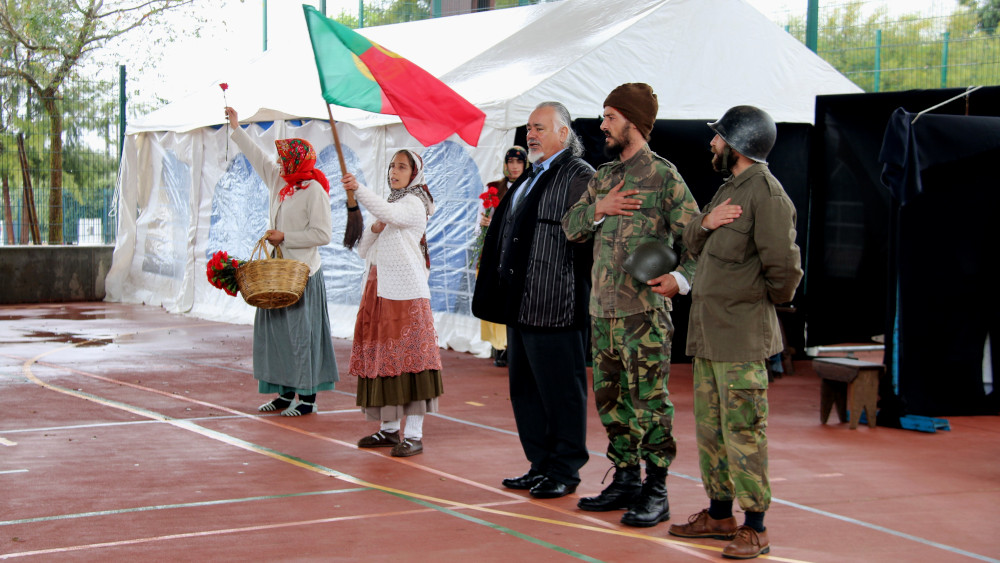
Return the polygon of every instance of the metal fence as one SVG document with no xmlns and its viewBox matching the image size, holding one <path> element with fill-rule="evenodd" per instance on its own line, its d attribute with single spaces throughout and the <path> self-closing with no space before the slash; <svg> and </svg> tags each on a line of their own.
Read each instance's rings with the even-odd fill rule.
<svg viewBox="0 0 1000 563">
<path fill-rule="evenodd" d="M 117 180 L 119 157 L 119 122 L 120 102 L 117 76 L 106 79 L 78 80 L 64 85 L 55 99 L 39 99 L 16 83 L 4 82 L 0 95 L 0 179 L 3 189 L 3 212 L 0 216 L 0 244 L 72 244 L 89 245 L 114 243 L 116 223 L 110 213 Z M 52 134 L 53 123 L 63 129 L 57 141 Z M 60 117 L 54 120 L 45 107 L 54 108 Z"/>
<path fill-rule="evenodd" d="M 837 4 L 820 5 L 817 53 L 868 93 L 913 89 L 948 88 L 1000 84 L 1000 37 L 994 28 L 986 28 L 975 9 L 957 6 L 949 7 L 939 6 L 929 12 L 892 12 L 888 9 L 901 3 L 890 4 L 884 0 L 871 0 Z M 806 42 L 805 9 L 800 13 L 771 14 L 771 18 L 802 42 Z"/>
</svg>

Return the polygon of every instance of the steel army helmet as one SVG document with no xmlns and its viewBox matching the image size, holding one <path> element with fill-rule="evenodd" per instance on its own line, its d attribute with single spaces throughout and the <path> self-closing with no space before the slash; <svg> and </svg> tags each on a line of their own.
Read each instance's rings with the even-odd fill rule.
<svg viewBox="0 0 1000 563">
<path fill-rule="evenodd" d="M 637 246 L 634 252 L 628 256 L 622 265 L 623 269 L 639 282 L 644 283 L 668 273 L 674 270 L 678 263 L 678 257 L 672 248 L 659 241 L 648 241 Z"/>
<path fill-rule="evenodd" d="M 771 116 L 761 109 L 746 104 L 728 109 L 718 121 L 708 124 L 727 144 L 740 153 L 757 162 L 766 163 L 766 158 L 776 142 L 776 125 Z"/>
</svg>

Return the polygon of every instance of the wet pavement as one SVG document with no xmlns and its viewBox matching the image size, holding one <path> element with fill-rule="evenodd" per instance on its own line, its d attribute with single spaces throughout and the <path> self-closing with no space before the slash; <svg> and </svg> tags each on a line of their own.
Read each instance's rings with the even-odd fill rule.
<svg viewBox="0 0 1000 563">
<path fill-rule="evenodd" d="M 505 370 L 467 354 L 443 350 L 445 392 L 439 413 L 425 420 L 423 455 L 392 459 L 385 450 L 357 449 L 357 439 L 378 429 L 358 412 L 354 399 L 355 382 L 346 374 L 351 341 L 334 340 L 342 380 L 335 391 L 319 394 L 319 414 L 295 418 L 258 414 L 255 407 L 269 399 L 256 393 L 251 357 L 252 328 L 169 314 L 156 307 L 103 303 L 0 306 L 0 560 L 73 561 L 143 560 L 446 561 L 678 561 L 719 560 L 723 541 L 674 539 L 666 530 L 708 505 L 700 484 L 692 410 L 690 365 L 673 364 L 670 384 L 679 452 L 668 477 L 672 520 L 646 530 L 619 525 L 622 512 L 594 513 L 577 510 L 577 499 L 598 493 L 609 464 L 603 454 L 607 441 L 595 411 L 588 418 L 588 446 L 592 454 L 576 494 L 544 502 L 500 486 L 500 481 L 527 470 L 512 418 Z M 1000 557 L 1000 528 L 993 510 L 1000 505 L 1000 417 L 951 417 L 949 432 L 926 433 L 886 428 L 819 423 L 819 382 L 808 361 L 795 362 L 796 373 L 774 381 L 770 390 L 770 469 L 775 499 L 766 517 L 772 552 L 761 560 L 833 562 L 856 561 L 997 561 Z"/>
</svg>

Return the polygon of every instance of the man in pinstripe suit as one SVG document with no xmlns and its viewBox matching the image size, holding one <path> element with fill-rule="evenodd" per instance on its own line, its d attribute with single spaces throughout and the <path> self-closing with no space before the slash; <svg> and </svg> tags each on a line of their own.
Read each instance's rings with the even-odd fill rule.
<svg viewBox="0 0 1000 563">
<path fill-rule="evenodd" d="M 543 102 L 532 112 L 527 125 L 528 156 L 533 170 L 513 184 L 497 209 L 486 234 L 472 306 L 473 313 L 481 319 L 508 325 L 508 366 L 511 401 L 522 447 L 531 467 L 523 476 L 502 480 L 506 488 L 528 490 L 534 498 L 558 498 L 574 492 L 580 480 L 579 470 L 589 458 L 586 445 L 587 382 L 585 354 L 589 322 L 588 303 L 592 246 L 570 243 L 562 233 L 561 218 L 584 192 L 595 170 L 579 157 L 583 148 L 570 126 L 570 113 L 559 102 Z"/>
</svg>

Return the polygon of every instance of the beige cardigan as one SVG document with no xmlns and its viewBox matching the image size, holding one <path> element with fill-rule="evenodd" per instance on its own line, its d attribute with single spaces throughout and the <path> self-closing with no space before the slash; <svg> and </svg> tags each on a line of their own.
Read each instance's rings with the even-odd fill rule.
<svg viewBox="0 0 1000 563">
<path fill-rule="evenodd" d="M 280 169 L 276 163 L 276 152 L 269 155 L 260 148 L 242 128 L 234 128 L 231 137 L 247 158 L 254 169 L 263 180 L 270 192 L 269 219 L 270 227 L 284 233 L 284 241 L 279 245 L 284 258 L 302 261 L 310 267 L 310 276 L 319 271 L 321 264 L 319 248 L 330 244 L 332 236 L 332 220 L 329 196 L 320 184 L 314 181 L 307 182 L 307 189 L 298 190 L 282 201 L 278 195 L 286 183 L 280 176 Z"/>
</svg>

